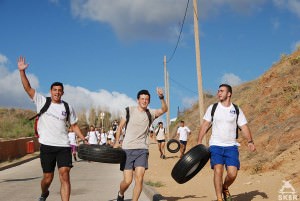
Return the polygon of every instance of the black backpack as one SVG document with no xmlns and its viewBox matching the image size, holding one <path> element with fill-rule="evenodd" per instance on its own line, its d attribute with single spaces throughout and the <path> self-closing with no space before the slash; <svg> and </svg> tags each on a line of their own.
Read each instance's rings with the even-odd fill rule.
<svg viewBox="0 0 300 201">
<path fill-rule="evenodd" d="M 38 113 L 34 116 L 29 119 L 30 120 L 31 120 L 35 119 L 34 126 L 34 132 L 36 133 L 34 133 L 37 138 L 39 137 L 38 131 L 37 130 L 38 120 L 41 115 L 47 111 L 51 103 L 51 97 L 46 97 L 46 101 L 44 105 L 41 109 L 39 113 Z M 67 103 L 64 101 L 62 101 L 65 107 L 67 116 L 66 119 L 67 123 L 69 120 L 70 111 L 69 107 L 68 103 Z"/>
<path fill-rule="evenodd" d="M 236 139 L 238 139 L 238 130 L 241 130 L 238 126 L 237 122 L 238 124 L 239 111 L 239 107 L 235 104 L 232 103 L 235 109 L 237 117 L 236 120 L 237 127 L 236 130 Z M 208 128 L 206 132 L 210 131 L 209 130 L 212 126 L 213 119 L 215 111 L 218 105 L 218 103 L 214 103 L 212 107 L 211 114 L 211 116 L 212 118 L 210 127 Z"/>
<path fill-rule="evenodd" d="M 129 107 L 124 108 L 126 109 L 126 122 L 125 129 L 126 131 L 127 127 L 130 117 Z M 146 109 L 146 111 L 145 111 L 148 117 L 149 123 L 148 127 L 150 128 L 150 127 L 152 123 L 152 119 L 151 114 L 149 110 L 150 109 Z"/>
</svg>

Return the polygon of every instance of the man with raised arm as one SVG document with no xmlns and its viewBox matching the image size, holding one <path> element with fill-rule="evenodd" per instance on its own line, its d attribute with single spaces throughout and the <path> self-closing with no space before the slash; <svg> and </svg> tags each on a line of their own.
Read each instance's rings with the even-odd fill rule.
<svg viewBox="0 0 300 201">
<path fill-rule="evenodd" d="M 72 106 L 68 105 L 68 110 L 61 98 L 64 93 L 64 88 L 62 83 L 58 82 L 54 82 L 50 87 L 51 102 L 49 108 L 39 117 L 37 130 L 38 128 L 40 147 L 40 159 L 43 172 L 43 177 L 41 181 L 41 195 L 38 200 L 41 201 L 45 201 L 49 195 L 49 188 L 53 180 L 55 167 L 57 164 L 61 185 L 60 192 L 62 201 L 69 201 L 71 189 L 70 178 L 70 170 L 72 167 L 72 157 L 70 143 L 69 143 L 67 126 L 68 122 L 71 126 L 71 129 L 76 133 L 81 140 L 86 141 L 77 123 L 78 119 Z M 25 71 L 28 67 L 24 57 L 20 56 L 18 60 L 18 67 L 23 87 L 26 92 L 36 105 L 37 112 L 41 112 L 40 111 L 46 103 L 46 98 L 31 87 L 30 83 L 26 75 Z"/>
<path fill-rule="evenodd" d="M 137 201 L 142 191 L 144 174 L 146 169 L 148 169 L 148 142 L 149 128 L 152 123 L 154 119 L 164 114 L 168 109 L 166 103 L 164 99 L 163 90 L 157 87 L 157 94 L 161 102 L 161 109 L 147 109 L 150 102 L 150 93 L 146 90 L 142 90 L 138 92 L 137 97 L 137 101 L 138 105 L 126 108 L 122 113 L 120 122 L 117 130 L 116 137 L 116 142 L 114 146 L 115 148 L 120 146 L 119 141 L 120 135 L 124 126 L 126 130 L 124 139 L 122 143 L 122 147 L 126 154 L 126 160 L 123 165 L 122 163 L 120 168 L 123 172 L 123 179 L 120 184 L 120 189 L 117 197 L 117 201 L 124 201 L 124 194 L 130 185 L 134 176 L 135 183 L 132 200 Z"/>
</svg>

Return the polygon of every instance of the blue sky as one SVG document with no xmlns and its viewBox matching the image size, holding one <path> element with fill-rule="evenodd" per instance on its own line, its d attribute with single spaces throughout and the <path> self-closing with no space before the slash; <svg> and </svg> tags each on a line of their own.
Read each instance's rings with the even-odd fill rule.
<svg viewBox="0 0 300 201">
<path fill-rule="evenodd" d="M 47 96 L 51 82 L 60 81 L 66 85 L 64 99 L 74 106 L 76 110 L 89 109 L 91 106 L 117 114 L 119 110 L 129 105 L 135 104 L 136 93 L 141 89 L 148 89 L 152 95 L 150 107 L 155 108 L 160 107 L 160 103 L 156 95 L 156 86 L 164 87 L 163 66 L 163 56 L 166 55 L 168 61 L 174 49 L 179 33 L 187 2 L 182 0 L 39 0 L 0 0 L 0 106 L 7 107 L 33 108 L 33 104 L 23 90 L 17 69 L 16 60 L 19 55 L 25 56 L 30 65 L 27 72 L 33 87 Z M 220 83 L 225 82 L 235 85 L 256 79 L 270 68 L 272 64 L 280 59 L 280 55 L 292 53 L 300 43 L 300 0 L 295 0 L 198 0 L 202 75 L 204 90 L 214 94 Z M 179 45 L 173 58 L 167 65 L 170 78 L 170 104 L 171 118 L 176 116 L 177 108 L 183 109 L 191 106 L 197 99 L 197 75 L 196 71 L 193 26 L 192 0 L 190 2 Z"/>
</svg>

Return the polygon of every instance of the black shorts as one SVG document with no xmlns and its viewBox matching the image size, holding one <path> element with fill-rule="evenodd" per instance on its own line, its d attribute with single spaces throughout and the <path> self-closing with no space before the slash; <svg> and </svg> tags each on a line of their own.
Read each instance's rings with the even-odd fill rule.
<svg viewBox="0 0 300 201">
<path fill-rule="evenodd" d="M 165 140 L 157 140 L 158 144 L 159 143 L 165 142 Z"/>
<path fill-rule="evenodd" d="M 41 144 L 40 149 L 40 159 L 42 168 L 44 173 L 50 173 L 54 172 L 56 164 L 58 168 L 64 167 L 68 167 L 73 168 L 72 161 L 71 147 L 61 147 L 45 145 Z"/>
</svg>

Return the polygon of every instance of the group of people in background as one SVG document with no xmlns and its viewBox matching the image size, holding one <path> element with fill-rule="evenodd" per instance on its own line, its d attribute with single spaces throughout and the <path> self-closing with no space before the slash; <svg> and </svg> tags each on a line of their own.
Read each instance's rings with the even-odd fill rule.
<svg viewBox="0 0 300 201">
<path fill-rule="evenodd" d="M 100 128 L 93 126 L 95 125 L 90 125 L 89 130 L 86 134 L 85 139 L 88 143 L 89 144 L 94 144 L 105 145 L 113 147 L 115 141 L 115 137 L 117 126 L 115 126 L 115 122 L 117 121 L 114 121 L 114 122 L 108 131 L 106 133 L 104 128 Z M 72 129 L 70 126 L 69 130 L 68 135 L 70 143 L 71 150 L 74 160 L 77 161 L 77 145 L 78 147 L 80 141 L 77 138 L 76 134 Z"/>
</svg>

